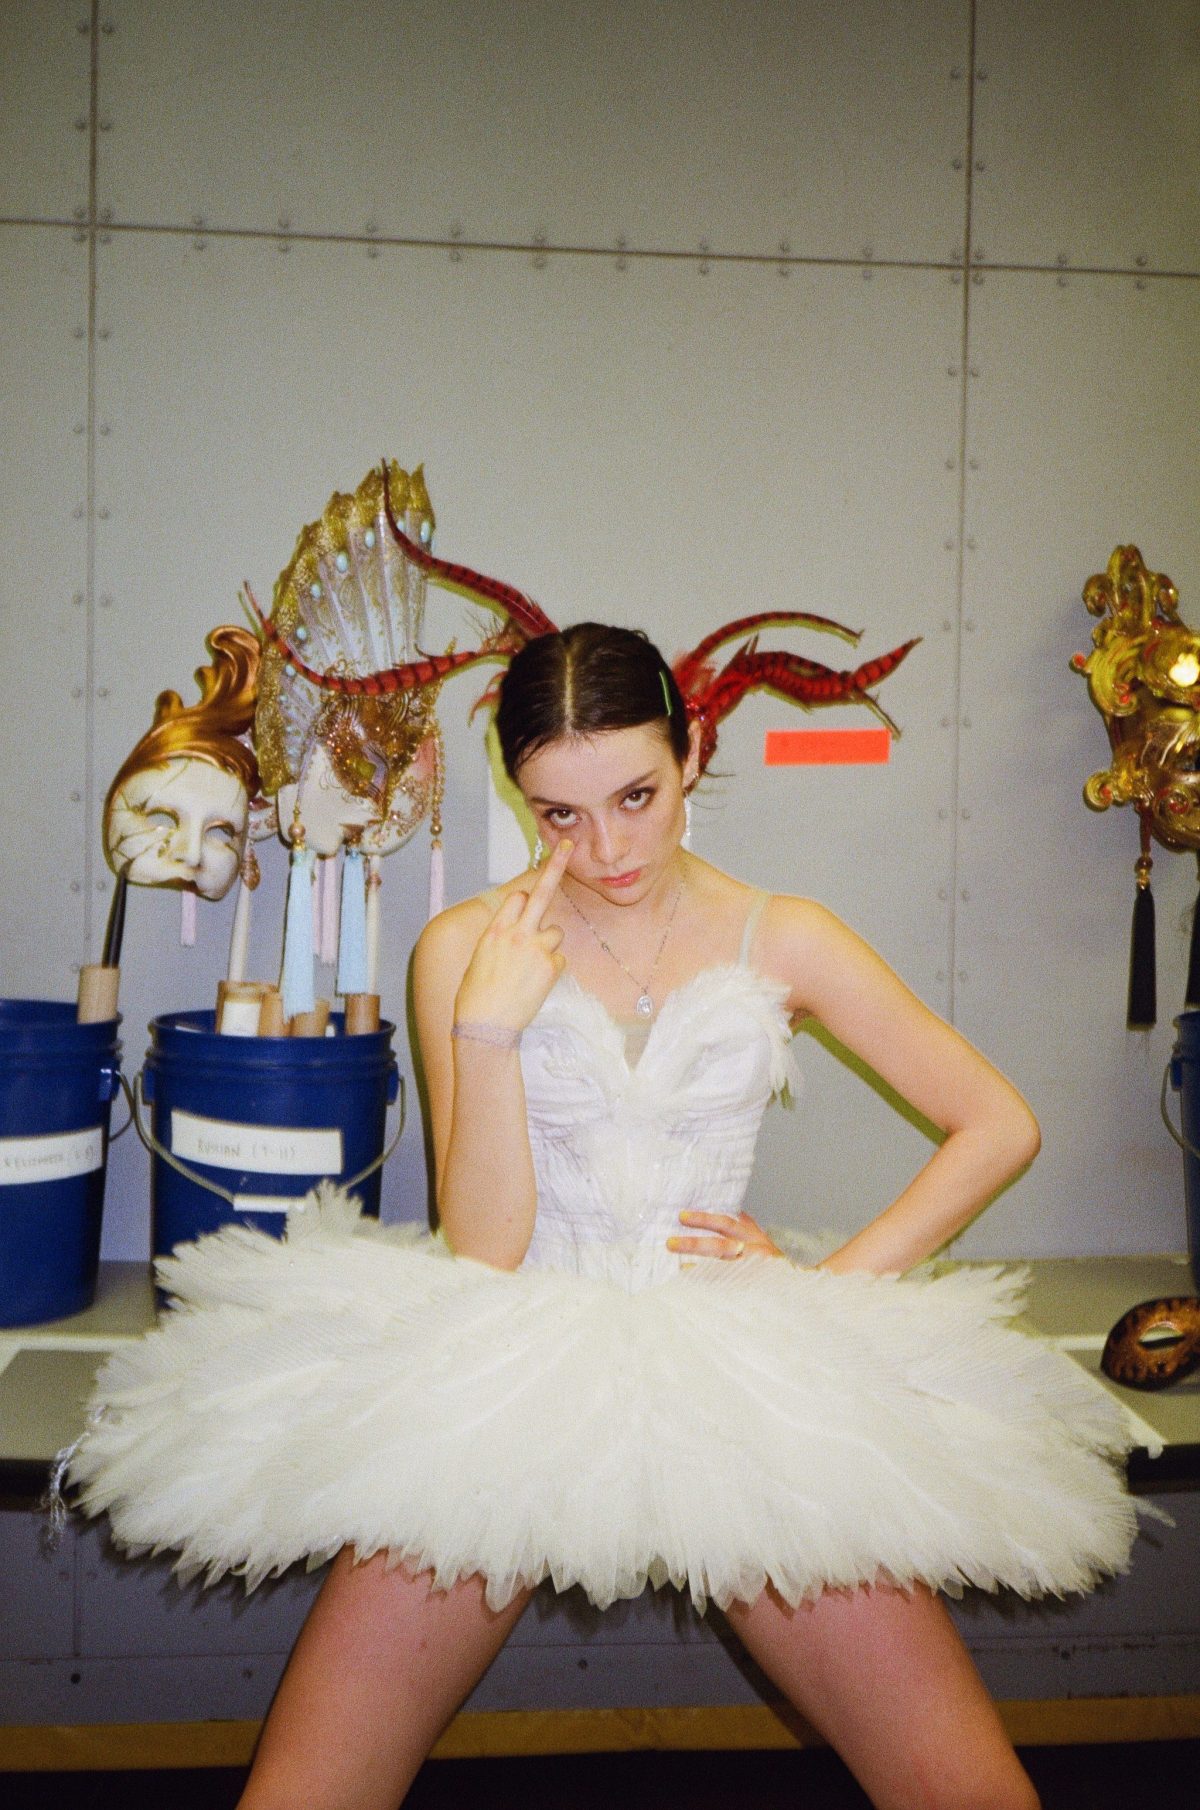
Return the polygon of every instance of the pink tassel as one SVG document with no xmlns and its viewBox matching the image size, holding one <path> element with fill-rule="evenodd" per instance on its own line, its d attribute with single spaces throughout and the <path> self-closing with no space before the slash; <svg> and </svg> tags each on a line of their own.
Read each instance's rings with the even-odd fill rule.
<svg viewBox="0 0 1200 1810">
<path fill-rule="evenodd" d="M 182 947 L 191 947 L 195 945 L 197 925 L 197 894 L 186 886 L 180 893 L 181 901 L 180 939 Z"/>
<path fill-rule="evenodd" d="M 445 904 L 445 890 L 443 852 L 440 841 L 434 841 L 431 845 L 429 883 L 429 915 L 431 919 L 443 911 Z"/>
<path fill-rule="evenodd" d="M 318 883 L 321 896 L 318 919 L 314 926 L 316 946 L 321 963 L 332 967 L 337 961 L 339 926 L 339 905 L 336 855 L 321 858 Z"/>
</svg>

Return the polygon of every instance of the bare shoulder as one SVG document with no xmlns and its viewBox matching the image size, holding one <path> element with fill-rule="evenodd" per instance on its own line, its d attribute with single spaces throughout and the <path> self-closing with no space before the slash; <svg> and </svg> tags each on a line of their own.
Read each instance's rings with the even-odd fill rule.
<svg viewBox="0 0 1200 1810">
<path fill-rule="evenodd" d="M 889 972 L 881 956 L 827 906 L 811 898 L 782 894 L 771 894 L 764 908 L 755 944 L 755 965 L 763 972 L 789 985 L 789 1004 L 794 1015 L 818 1010 L 836 981 L 871 971 L 876 977 Z"/>
<path fill-rule="evenodd" d="M 480 938 L 495 914 L 499 901 L 515 890 L 528 891 L 534 875 L 523 874 L 501 886 L 462 901 L 448 908 L 429 921 L 418 937 L 414 950 L 413 963 L 414 984 L 420 989 L 424 985 L 450 979 L 457 985 Z"/>
</svg>

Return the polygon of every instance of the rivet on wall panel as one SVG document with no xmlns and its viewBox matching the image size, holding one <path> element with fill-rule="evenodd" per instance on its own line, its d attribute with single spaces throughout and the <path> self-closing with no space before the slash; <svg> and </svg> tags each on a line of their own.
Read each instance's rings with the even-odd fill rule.
<svg viewBox="0 0 1200 1810">
<path fill-rule="evenodd" d="M 73 240 L 76 244 L 86 244 L 88 235 L 85 229 L 76 229 L 72 236 Z"/>
<path fill-rule="evenodd" d="M 101 224 L 108 225 L 112 223 L 113 217 L 113 209 L 107 206 L 99 210 L 98 217 Z"/>
<path fill-rule="evenodd" d="M 937 896 L 939 902 L 946 902 L 948 899 L 948 889 L 944 887 L 938 889 Z"/>
<path fill-rule="evenodd" d="M 944 459 L 944 469 L 951 473 L 955 470 L 957 461 L 953 456 Z"/>
<path fill-rule="evenodd" d="M 964 159 L 961 155 L 953 157 L 951 166 L 953 170 L 961 172 L 964 167 Z"/>
<path fill-rule="evenodd" d="M 940 721 L 940 726 L 944 729 L 949 729 L 951 725 L 951 718 L 947 715 L 943 715 Z M 944 812 L 940 814 L 944 816 Z"/>
<path fill-rule="evenodd" d="M 83 435 L 86 430 L 84 421 L 76 421 L 73 426 L 72 430 L 74 435 L 79 436 Z"/>
<path fill-rule="evenodd" d="M 954 551 L 956 543 L 954 537 L 946 537 L 943 542 L 943 547 L 945 551 L 950 552 Z"/>
<path fill-rule="evenodd" d="M 107 889 L 107 881 L 104 879 L 97 879 L 95 884 L 97 892 L 103 894 Z"/>
<path fill-rule="evenodd" d="M 290 252 L 290 242 L 285 239 L 277 242 L 276 248 L 279 253 L 285 255 Z M 370 249 L 374 250 L 377 249 L 373 247 Z"/>
<path fill-rule="evenodd" d="M 82 205 L 77 205 L 73 211 L 73 218 L 78 222 L 84 222 L 87 217 L 87 207 Z"/>
<path fill-rule="evenodd" d="M 988 78 L 988 71 L 986 67 L 977 67 L 975 71 L 975 79 L 980 82 L 985 82 Z"/>
<path fill-rule="evenodd" d="M 193 215 L 191 221 L 192 227 L 197 230 L 203 230 L 207 224 L 205 216 L 199 215 Z"/>
<path fill-rule="evenodd" d="M 82 890 L 82 883 L 78 880 L 74 880 L 70 882 L 70 891 L 74 894 L 78 895 Z"/>
<path fill-rule="evenodd" d="M 967 619 L 964 623 L 964 630 L 969 633 L 974 631 L 975 627 L 975 623 L 973 619 Z"/>
<path fill-rule="evenodd" d="M 954 80 L 961 80 L 963 72 L 960 67 L 952 67 L 949 72 L 949 79 Z"/>
<path fill-rule="evenodd" d="M 86 116 L 81 115 L 76 117 L 74 124 L 74 129 L 79 132 L 86 131 L 88 122 Z"/>
<path fill-rule="evenodd" d="M 79 35 L 88 35 L 90 32 L 90 19 L 85 17 L 78 20 L 76 29 Z"/>
<path fill-rule="evenodd" d="M 111 594 L 107 593 L 102 593 L 99 599 L 101 607 L 107 608 L 112 606 L 113 598 Z"/>
<path fill-rule="evenodd" d="M 976 550 L 976 540 L 972 537 L 968 537 L 965 544 L 967 549 L 972 552 Z"/>
<path fill-rule="evenodd" d="M 1056 263 L 1060 268 L 1068 265 L 1070 260 L 1068 254 L 1064 252 L 1059 252 L 1056 257 Z"/>
<path fill-rule="evenodd" d="M 967 972 L 960 968 L 957 972 L 957 980 L 961 983 L 965 983 L 967 980 Z"/>
<path fill-rule="evenodd" d="M 971 811 L 969 807 L 965 807 L 960 811 L 960 816 L 963 821 L 970 821 L 971 817 Z"/>
<path fill-rule="evenodd" d="M 70 801 L 76 803 L 82 802 L 82 792 L 78 789 L 73 789 L 70 794 Z"/>
<path fill-rule="evenodd" d="M 937 813 L 938 820 L 943 822 L 947 820 L 948 816 L 948 809 L 945 807 L 939 807 Z"/>
<path fill-rule="evenodd" d="M 106 133 L 111 131 L 113 122 L 111 116 L 104 115 L 98 121 L 98 130 Z"/>
<path fill-rule="evenodd" d="M 102 422 L 99 427 L 99 433 L 101 437 L 109 437 L 111 434 L 111 425 L 107 422 Z"/>
<path fill-rule="evenodd" d="M 378 224 L 374 219 L 370 219 L 366 222 L 365 231 L 368 236 L 377 235 L 380 229 Z"/>
<path fill-rule="evenodd" d="M 871 244 L 867 244 L 862 247 L 861 254 L 864 259 L 869 260 L 873 257 L 873 248 Z"/>
<path fill-rule="evenodd" d="M 1065 288 L 1069 286 L 1069 280 L 1065 275 L 1061 274 L 1056 279 L 1058 287 Z"/>
<path fill-rule="evenodd" d="M 979 367 L 974 365 L 969 367 L 969 377 L 976 380 L 979 376 Z"/>
<path fill-rule="evenodd" d="M 101 28 L 103 35 L 108 36 L 114 35 L 115 29 L 115 23 L 110 19 L 106 19 L 102 24 Z"/>
<path fill-rule="evenodd" d="M 863 279 L 869 281 L 873 277 L 873 272 L 871 268 L 865 265 L 860 272 Z"/>
<path fill-rule="evenodd" d="M 945 970 L 939 969 L 936 973 L 936 980 L 940 983 L 944 983 L 945 979 Z"/>
<path fill-rule="evenodd" d="M 108 521 L 110 514 L 108 507 L 100 507 L 96 512 L 98 520 L 103 521 Z"/>
<path fill-rule="evenodd" d="M 81 700 L 83 696 L 83 690 L 82 686 L 76 686 L 72 688 L 72 699 L 76 701 Z"/>
<path fill-rule="evenodd" d="M 277 224 L 280 231 L 285 232 L 291 230 L 292 222 L 291 217 L 287 215 L 280 215 L 277 220 Z"/>
<path fill-rule="evenodd" d="M 950 273 L 949 282 L 955 286 L 961 284 L 962 279 L 962 275 L 960 271 L 956 270 Z"/>
<path fill-rule="evenodd" d="M 963 888 L 960 892 L 960 899 L 964 902 L 970 902 L 971 896 L 969 889 Z"/>
<path fill-rule="evenodd" d="M 950 618 L 944 618 L 941 626 L 943 632 L 950 632 L 952 628 L 952 623 Z"/>
<path fill-rule="evenodd" d="M 1147 255 L 1143 254 L 1138 254 L 1135 259 L 1135 265 L 1139 268 L 1143 268 L 1147 267 L 1149 261 Z"/>
<path fill-rule="evenodd" d="M 949 378 L 954 379 L 959 376 L 959 366 L 952 364 L 946 368 L 946 373 Z"/>
<path fill-rule="evenodd" d="M 101 686 L 97 688 L 97 696 L 101 699 L 107 699 L 109 695 L 109 688 L 106 686 Z"/>
<path fill-rule="evenodd" d="M 85 515 L 85 505 L 79 504 L 72 509 L 72 519 L 77 520 L 82 520 Z"/>
<path fill-rule="evenodd" d="M 975 159 L 973 169 L 978 173 L 984 173 L 987 165 L 983 159 Z"/>
<path fill-rule="evenodd" d="M 985 280 L 983 272 L 977 271 L 972 274 L 972 282 L 974 286 L 982 286 Z"/>
<path fill-rule="evenodd" d="M 111 243 L 112 237 L 111 233 L 107 232 L 103 232 L 99 234 L 99 243 L 102 245 L 107 245 Z"/>
<path fill-rule="evenodd" d="M 1141 278 L 1135 279 L 1135 289 L 1139 291 L 1145 291 L 1147 287 L 1146 281 Z"/>
<path fill-rule="evenodd" d="M 978 458 L 973 457 L 968 460 L 968 466 L 971 471 L 980 471 L 980 462 Z"/>
<path fill-rule="evenodd" d="M 75 592 L 72 597 L 72 604 L 76 607 L 82 607 L 84 600 L 84 594 L 81 592 Z"/>
<path fill-rule="evenodd" d="M 366 247 L 366 252 L 369 259 L 378 259 L 380 252 L 378 245 L 372 243 Z M 286 251 L 288 248 L 286 243 L 281 243 L 279 247 L 280 251 Z"/>
</svg>

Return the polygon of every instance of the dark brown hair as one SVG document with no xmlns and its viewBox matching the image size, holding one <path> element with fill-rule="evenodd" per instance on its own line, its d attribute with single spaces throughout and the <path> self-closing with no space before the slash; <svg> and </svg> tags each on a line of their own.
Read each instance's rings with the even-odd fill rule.
<svg viewBox="0 0 1200 1810">
<path fill-rule="evenodd" d="M 514 781 L 523 762 L 537 749 L 564 736 L 587 736 L 613 730 L 658 723 L 681 765 L 688 750 L 688 720 L 682 695 L 666 661 L 644 632 L 587 622 L 532 639 L 513 657 L 502 683 L 495 722 L 505 768 Z"/>
</svg>

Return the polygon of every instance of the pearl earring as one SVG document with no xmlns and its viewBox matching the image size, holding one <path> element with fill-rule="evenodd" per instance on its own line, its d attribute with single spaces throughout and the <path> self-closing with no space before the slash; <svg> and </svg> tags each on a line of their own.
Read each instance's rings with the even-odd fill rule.
<svg viewBox="0 0 1200 1810">
<path fill-rule="evenodd" d="M 535 841 L 532 859 L 532 863 L 535 868 L 540 867 L 545 858 L 546 852 L 544 844 L 539 834 Z"/>
<path fill-rule="evenodd" d="M 692 811 L 692 804 L 690 792 L 685 792 L 684 797 L 685 827 L 681 843 L 682 848 L 691 850 Z"/>
</svg>

